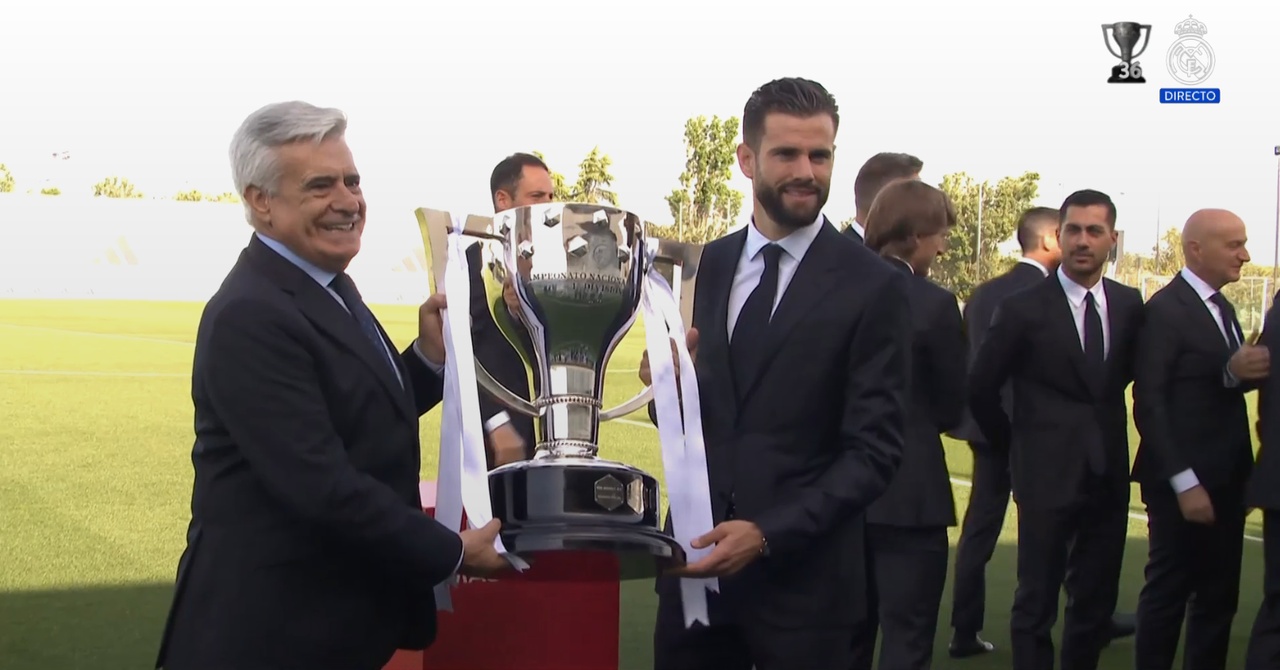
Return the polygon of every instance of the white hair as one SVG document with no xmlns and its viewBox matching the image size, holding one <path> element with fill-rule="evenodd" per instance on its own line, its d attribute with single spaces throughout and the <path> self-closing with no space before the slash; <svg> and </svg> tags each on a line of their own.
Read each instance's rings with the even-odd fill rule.
<svg viewBox="0 0 1280 670">
<path fill-rule="evenodd" d="M 347 116 L 337 108 L 322 108 L 302 101 L 291 101 L 270 104 L 255 111 L 246 118 L 234 135 L 229 152 L 237 195 L 244 199 L 245 190 L 250 186 L 258 187 L 271 196 L 276 192 L 280 175 L 277 153 L 278 147 L 303 141 L 318 143 L 330 138 L 344 135 L 347 127 Z M 248 201 L 243 200 L 246 218 L 252 224 L 252 210 Z"/>
</svg>

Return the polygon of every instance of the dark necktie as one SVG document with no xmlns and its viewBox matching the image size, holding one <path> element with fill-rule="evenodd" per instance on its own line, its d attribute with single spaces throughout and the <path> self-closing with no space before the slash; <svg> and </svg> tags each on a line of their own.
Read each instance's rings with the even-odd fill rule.
<svg viewBox="0 0 1280 670">
<path fill-rule="evenodd" d="M 330 287 L 335 291 L 345 304 L 361 330 L 379 358 L 385 361 L 395 375 L 395 369 L 390 359 L 373 315 L 364 302 L 350 276 L 345 273 L 340 273 L 330 283 Z"/>
<path fill-rule="evenodd" d="M 1105 345 L 1102 321 L 1093 292 L 1088 292 L 1085 301 L 1085 355 L 1090 367 L 1090 377 L 1093 381 L 1097 392 L 1101 393 L 1106 384 Z M 1106 472 L 1106 459 L 1102 443 L 1097 440 L 1089 440 L 1087 447 L 1087 460 L 1092 472 L 1100 475 Z"/>
<path fill-rule="evenodd" d="M 1093 373 L 1100 373 L 1103 369 L 1105 358 L 1105 343 L 1102 322 L 1093 292 L 1088 292 L 1085 299 L 1085 344 L 1084 349 L 1086 357 L 1093 369 Z"/>
<path fill-rule="evenodd" d="M 1234 351 L 1240 347 L 1239 335 L 1240 331 L 1234 308 L 1225 296 L 1220 293 L 1214 293 L 1210 299 L 1218 308 L 1221 324 L 1226 335 L 1230 351 Z"/>
<path fill-rule="evenodd" d="M 748 383 L 758 364 L 761 355 L 760 351 L 765 341 L 764 336 L 770 321 L 778 286 L 778 269 L 782 248 L 775 244 L 769 244 L 762 249 L 765 268 L 758 284 L 744 304 L 735 324 L 730 349 L 734 370 L 740 385 Z"/>
</svg>

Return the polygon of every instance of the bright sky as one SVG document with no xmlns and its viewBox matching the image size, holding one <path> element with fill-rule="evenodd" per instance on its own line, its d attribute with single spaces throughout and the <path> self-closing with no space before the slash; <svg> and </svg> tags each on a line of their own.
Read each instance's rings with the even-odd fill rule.
<svg viewBox="0 0 1280 670">
<path fill-rule="evenodd" d="M 539 150 L 572 181 L 578 162 L 595 144 L 610 155 L 623 206 L 657 222 L 671 219 L 665 201 L 683 166 L 682 130 L 686 118 L 699 114 L 738 115 L 753 88 L 775 77 L 794 75 L 820 80 L 836 96 L 842 111 L 836 172 L 826 214 L 837 221 L 853 214 L 853 178 L 865 157 L 882 150 L 913 152 L 925 161 L 924 178 L 935 183 L 947 172 L 962 171 L 990 180 L 1031 169 L 1042 173 L 1042 204 L 1054 206 L 1071 190 L 1096 187 L 1114 196 L 1130 250 L 1150 247 L 1158 211 L 1163 227 L 1178 226 L 1198 207 L 1228 207 L 1246 219 L 1255 260 L 1270 262 L 1276 216 L 1277 160 L 1271 149 L 1280 142 L 1278 7 L 1258 0 L 1197 0 L 1194 4 L 1125 0 L 849 2 L 780 3 L 650 0 L 443 3 L 207 0 L 9 0 L 0 52 L 5 74 L 0 96 L 0 161 L 10 164 L 22 190 L 48 183 L 84 192 L 103 175 L 125 175 L 150 196 L 191 188 L 218 193 L 232 188 L 226 152 L 232 132 L 247 113 L 267 102 L 296 98 L 344 109 L 352 121 L 349 135 L 370 203 L 369 235 L 417 236 L 413 207 L 490 212 L 486 182 L 494 163 L 515 150 Z M 1160 105 L 1158 88 L 1178 86 L 1165 67 L 1175 25 L 1191 14 L 1204 23 L 1217 62 L 1206 85 L 1223 90 L 1219 105 Z M 1148 48 L 1140 57 L 1148 84 L 1123 86 L 1104 83 L 1116 61 L 1103 44 L 1101 24 L 1126 20 L 1154 25 Z M 48 158 L 54 151 L 71 151 L 70 162 Z M 734 186 L 749 195 L 750 184 L 738 174 Z"/>
</svg>

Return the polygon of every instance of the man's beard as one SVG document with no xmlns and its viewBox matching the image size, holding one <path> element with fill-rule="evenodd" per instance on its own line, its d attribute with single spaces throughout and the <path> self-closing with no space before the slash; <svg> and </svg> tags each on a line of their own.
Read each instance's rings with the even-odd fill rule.
<svg viewBox="0 0 1280 670">
<path fill-rule="evenodd" d="M 790 182 L 774 187 L 756 188 L 753 194 L 767 214 L 776 224 L 789 229 L 799 229 L 813 224 L 817 219 L 828 198 L 829 192 L 814 180 L 809 182 Z M 804 188 L 813 189 L 816 193 L 816 198 L 812 207 L 806 207 L 802 209 L 790 208 L 784 204 L 784 191 L 789 188 Z"/>
</svg>

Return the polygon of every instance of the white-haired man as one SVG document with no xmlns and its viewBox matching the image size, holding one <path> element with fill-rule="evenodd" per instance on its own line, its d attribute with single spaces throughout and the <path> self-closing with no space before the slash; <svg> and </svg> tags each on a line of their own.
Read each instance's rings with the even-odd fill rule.
<svg viewBox="0 0 1280 670">
<path fill-rule="evenodd" d="M 423 649 L 435 638 L 435 607 L 431 588 L 458 572 L 483 576 L 506 565 L 492 547 L 498 524 L 460 534 L 422 514 L 418 492 L 419 455 L 418 418 L 442 398 L 441 297 L 434 296 L 421 307 L 419 339 L 399 353 L 360 297 L 345 269 L 359 250 L 366 210 L 359 175 L 345 140 L 346 119 L 341 111 L 298 102 L 268 105 L 247 117 L 230 145 L 234 180 L 255 233 L 202 315 L 196 342 L 192 383 L 195 429 L 192 517 L 157 665 L 170 670 L 260 669 L 288 667 L 377 670 L 400 648 Z"/>
</svg>

